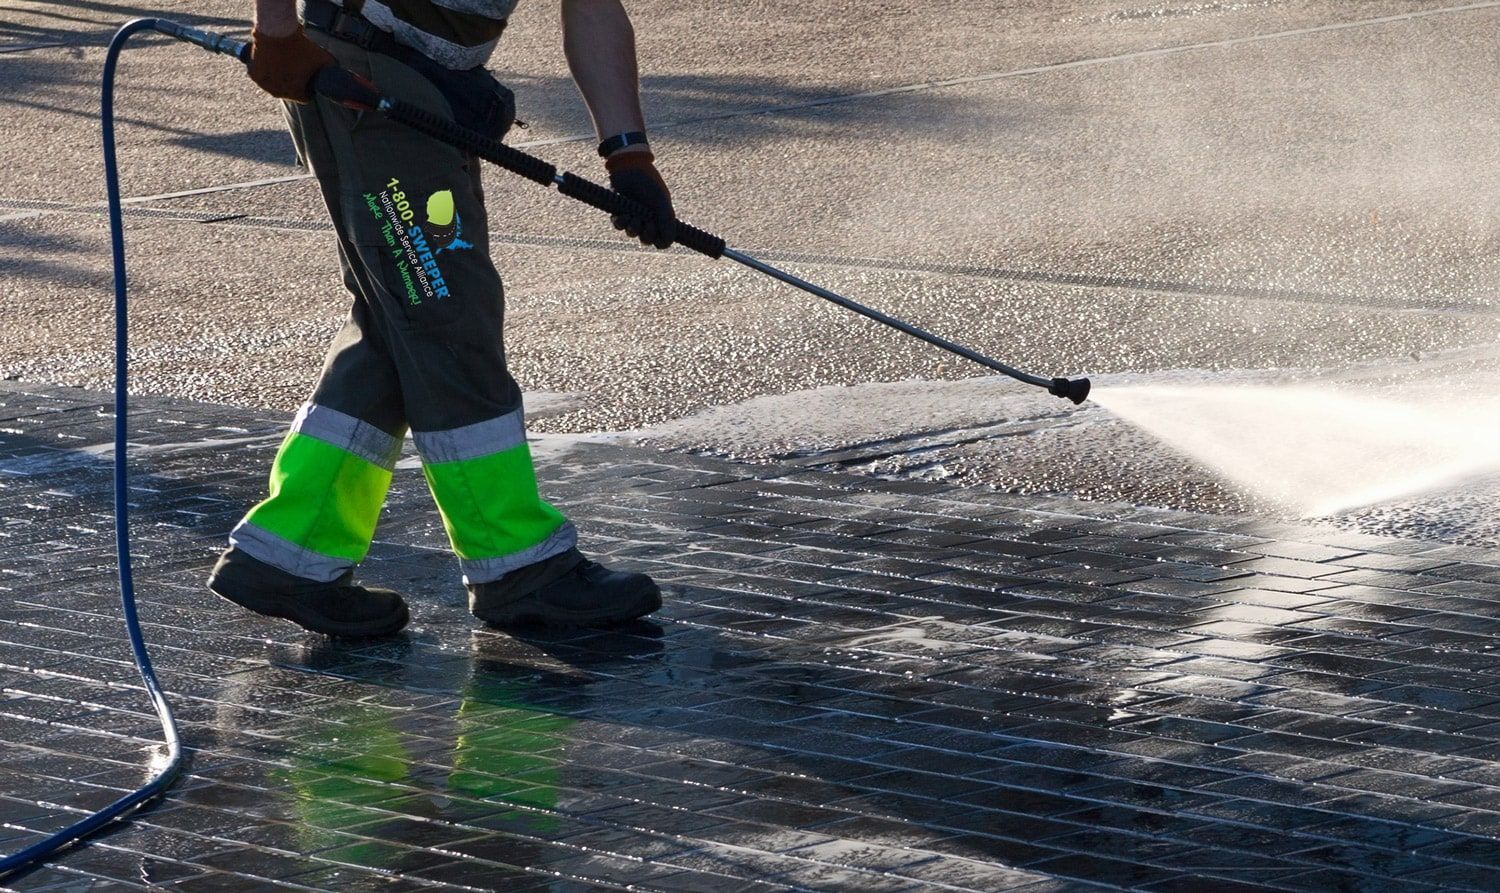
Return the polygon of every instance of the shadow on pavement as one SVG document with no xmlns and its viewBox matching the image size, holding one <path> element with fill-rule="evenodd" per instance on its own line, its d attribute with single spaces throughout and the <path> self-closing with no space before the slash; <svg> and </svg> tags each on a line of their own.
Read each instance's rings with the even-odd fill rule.
<svg viewBox="0 0 1500 893">
<path fill-rule="evenodd" d="M 57 9 L 31 5 L 20 11 L 28 18 L 38 23 L 14 21 L 0 21 L 0 42 L 11 40 L 22 42 L 60 41 L 72 45 L 106 45 L 120 25 L 132 18 L 166 16 L 196 27 L 246 31 L 249 27 L 248 12 L 245 18 L 208 16 L 136 5 L 127 5 L 89 0 L 68 0 Z"/>
<path fill-rule="evenodd" d="M 642 76 L 642 98 L 653 129 L 669 129 L 674 142 L 707 143 L 727 139 L 722 129 L 711 127 L 678 128 L 676 124 L 718 121 L 753 116 L 753 126 L 736 128 L 732 137 L 736 144 L 757 145 L 796 136 L 809 139 L 830 133 L 846 139 L 852 125 L 878 123 L 883 139 L 901 133 L 941 138 L 944 133 L 982 128 L 985 133 L 998 133 L 1018 116 L 963 96 L 928 90 L 912 100 L 921 104 L 910 114 L 892 114 L 892 102 L 847 101 L 846 96 L 866 89 L 854 84 L 809 82 L 785 77 L 724 77 L 693 74 L 647 74 Z M 570 133 L 588 129 L 573 81 L 567 78 L 518 77 L 499 69 L 496 76 L 516 91 L 519 117 L 552 134 Z M 529 138 L 524 131 L 510 135 L 513 143 Z"/>
<path fill-rule="evenodd" d="M 64 258 L 77 257 L 88 249 L 83 240 L 73 235 L 39 229 L 42 217 L 21 217 L 0 222 L 0 260 L 8 278 L 46 283 L 104 289 L 110 288 L 111 279 L 108 273 L 97 267 L 92 269 L 82 264 L 65 262 Z M 0 216 L 18 212 L 0 210 Z"/>
<path fill-rule="evenodd" d="M 295 161 L 295 149 L 287 131 L 282 128 L 262 128 L 241 131 L 187 134 L 174 138 L 172 142 L 184 148 L 221 157 L 227 157 L 268 164 L 292 165 Z"/>
</svg>

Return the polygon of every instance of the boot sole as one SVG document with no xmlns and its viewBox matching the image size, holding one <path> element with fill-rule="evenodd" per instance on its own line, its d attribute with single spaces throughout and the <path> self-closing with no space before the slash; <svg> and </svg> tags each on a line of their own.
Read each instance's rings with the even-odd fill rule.
<svg viewBox="0 0 1500 893">
<path fill-rule="evenodd" d="M 232 592 L 210 580 L 208 588 L 217 595 L 257 614 L 290 621 L 310 631 L 334 637 L 369 638 L 392 635 L 404 628 L 410 620 L 409 608 L 403 603 L 398 611 L 386 617 L 355 623 L 339 621 L 310 610 L 301 602 L 247 593 Z"/>
<path fill-rule="evenodd" d="M 556 629 L 589 628 L 607 628 L 622 625 L 653 613 L 662 606 L 659 588 L 645 593 L 627 610 L 605 613 L 566 612 L 532 602 L 527 597 L 504 607 L 485 610 L 482 614 L 475 611 L 475 616 L 487 624 L 499 627 L 539 626 Z"/>
</svg>

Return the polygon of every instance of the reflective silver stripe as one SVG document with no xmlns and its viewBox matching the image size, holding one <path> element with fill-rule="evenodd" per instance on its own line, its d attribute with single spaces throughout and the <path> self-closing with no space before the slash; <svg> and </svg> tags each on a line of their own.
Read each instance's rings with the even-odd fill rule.
<svg viewBox="0 0 1500 893">
<path fill-rule="evenodd" d="M 471 47 L 445 40 L 413 26 L 397 17 L 390 8 L 377 0 L 366 0 L 360 10 L 360 14 L 376 26 L 392 34 L 398 42 L 417 50 L 439 64 L 454 70 L 470 69 L 484 64 L 491 57 L 499 38 Z"/>
<path fill-rule="evenodd" d="M 541 543 L 523 551 L 504 556 L 480 559 L 460 559 L 464 583 L 470 585 L 491 582 L 499 579 L 509 572 L 544 560 L 576 547 L 577 541 L 576 529 L 571 522 L 566 522 Z"/>
<path fill-rule="evenodd" d="M 521 409 L 495 418 L 458 428 L 433 432 L 413 432 L 412 437 L 424 461 L 428 464 L 470 460 L 511 449 L 525 442 L 524 418 Z"/>
<path fill-rule="evenodd" d="M 261 561 L 295 576 L 319 582 L 333 582 L 354 568 L 354 562 L 321 554 L 300 546 L 246 521 L 241 521 L 230 534 L 229 541 L 232 546 Z"/>
<path fill-rule="evenodd" d="M 400 455 L 402 440 L 387 433 L 364 421 L 340 412 L 312 403 L 302 405 L 290 429 L 296 433 L 319 440 L 344 450 L 386 470 L 392 470 Z"/>
</svg>

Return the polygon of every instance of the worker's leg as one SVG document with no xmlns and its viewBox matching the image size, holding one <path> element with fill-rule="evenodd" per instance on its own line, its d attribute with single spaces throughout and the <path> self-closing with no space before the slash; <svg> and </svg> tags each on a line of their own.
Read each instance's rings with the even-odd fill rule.
<svg viewBox="0 0 1500 893">
<path fill-rule="evenodd" d="M 576 533 L 560 512 L 540 498 L 525 435 L 520 390 L 506 368 L 502 337 L 503 289 L 488 251 L 487 225 L 476 163 L 457 150 L 376 115 L 344 116 L 351 126 L 331 135 L 345 187 L 347 236 L 357 254 L 355 268 L 364 295 L 383 328 L 416 447 L 423 457 L 426 476 L 467 581 L 486 582 L 574 549 Z M 409 67 L 379 54 L 366 54 L 373 81 L 384 91 L 448 116 L 449 106 L 437 87 Z"/>
<path fill-rule="evenodd" d="M 312 399 L 301 408 L 273 463 L 268 497 L 253 508 L 231 534 L 229 545 L 208 583 L 215 592 L 261 613 L 285 617 L 322 633 L 377 636 L 403 627 L 408 611 L 396 593 L 351 585 L 352 570 L 368 551 L 406 428 L 399 383 L 379 317 L 366 299 L 357 247 L 346 237 L 343 177 L 328 131 L 343 127 L 341 110 L 326 103 L 288 106 L 289 126 L 300 155 L 316 175 L 339 234 L 338 243 L 345 284 L 355 297 L 350 316 L 328 351 L 323 372 Z"/>
<path fill-rule="evenodd" d="M 476 610 L 482 616 L 503 621 L 533 614 L 561 622 L 609 622 L 653 610 L 659 601 L 654 584 L 642 575 L 612 574 L 586 561 L 575 549 L 576 533 L 561 513 L 540 498 L 525 437 L 520 390 L 506 369 L 502 337 L 503 291 L 488 250 L 487 225 L 477 162 L 457 150 L 373 113 L 355 112 L 318 100 L 328 147 L 337 163 L 338 201 L 334 216 L 351 251 L 349 270 L 395 372 L 404 410 L 452 544 L 470 587 L 484 587 L 481 602 L 547 601 L 563 587 L 571 608 L 550 614 L 544 609 L 525 614 Z M 346 67 L 371 78 L 381 91 L 448 116 L 452 110 L 435 83 L 394 59 L 333 42 L 328 46 Z M 329 179 L 319 174 L 327 195 Z"/>
<path fill-rule="evenodd" d="M 540 497 L 525 432 L 520 389 L 507 370 L 503 342 L 503 288 L 489 253 L 487 222 L 478 160 L 381 116 L 366 114 L 347 132 L 346 200 L 352 203 L 349 237 L 361 254 L 370 304 L 382 314 L 413 437 L 452 545 L 460 561 L 476 615 L 496 623 L 535 619 L 561 623 L 611 623 L 648 613 L 660 604 L 657 586 L 645 575 L 612 573 L 586 560 L 576 549 L 576 531 L 560 512 Z M 393 59 L 367 55 L 371 77 L 380 90 L 446 115 L 452 112 L 441 90 L 429 79 Z M 452 75 L 448 90 L 465 90 L 464 74 Z"/>
<path fill-rule="evenodd" d="M 253 508 L 231 534 L 232 547 L 288 574 L 316 582 L 330 583 L 347 575 L 368 552 L 405 430 L 400 394 L 389 360 L 370 331 L 370 315 L 363 302 L 355 301 L 350 317 L 330 347 L 322 376 L 311 400 L 301 408 L 273 463 L 268 497 Z"/>
</svg>

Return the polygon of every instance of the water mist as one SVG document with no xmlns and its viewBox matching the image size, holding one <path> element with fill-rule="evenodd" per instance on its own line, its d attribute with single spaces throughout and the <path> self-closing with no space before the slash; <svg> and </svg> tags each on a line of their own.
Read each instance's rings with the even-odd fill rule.
<svg viewBox="0 0 1500 893">
<path fill-rule="evenodd" d="M 1092 399 L 1114 414 L 1248 489 L 1284 504 L 1306 517 L 1322 516 L 1447 486 L 1500 467 L 1500 400 L 1418 401 L 1350 395 L 1310 386 L 1140 386 L 1099 388 Z"/>
</svg>

